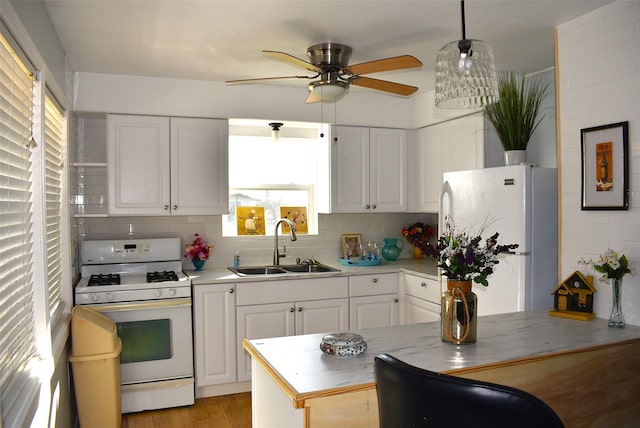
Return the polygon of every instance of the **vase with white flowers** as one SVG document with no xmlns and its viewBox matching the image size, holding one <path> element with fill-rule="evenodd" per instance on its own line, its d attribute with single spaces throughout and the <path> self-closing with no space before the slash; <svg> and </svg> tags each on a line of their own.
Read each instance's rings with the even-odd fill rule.
<svg viewBox="0 0 640 428">
<path fill-rule="evenodd" d="M 190 258 L 193 264 L 196 271 L 202 271 L 205 261 L 209 258 L 211 249 L 212 249 L 214 245 L 206 243 L 202 237 L 198 233 L 194 233 L 194 242 L 186 244 L 186 249 L 185 257 Z"/>
<path fill-rule="evenodd" d="M 609 327 L 616 328 L 625 328 L 625 321 L 622 310 L 621 296 L 622 278 L 627 274 L 635 274 L 634 269 L 630 265 L 625 255 L 620 256 L 618 252 L 609 248 L 605 253 L 601 254 L 597 262 L 592 260 L 586 260 L 582 258 L 578 261 L 579 264 L 587 266 L 602 274 L 599 280 L 602 282 L 610 282 L 612 287 L 612 310 L 608 322 Z"/>
<path fill-rule="evenodd" d="M 482 233 L 487 225 L 483 225 L 478 233 L 458 229 L 451 218 L 447 218 L 445 222 L 445 229 L 435 245 L 430 243 L 426 246 L 426 254 L 435 259 L 442 275 L 447 277 L 447 289 L 442 296 L 441 317 L 442 341 L 457 344 L 476 343 L 477 296 L 471 290 L 472 282 L 488 286 L 488 278 L 493 272 L 494 268 L 499 262 L 498 254 L 517 248 L 519 244 L 498 245 L 499 233 L 495 233 L 482 243 Z"/>
</svg>

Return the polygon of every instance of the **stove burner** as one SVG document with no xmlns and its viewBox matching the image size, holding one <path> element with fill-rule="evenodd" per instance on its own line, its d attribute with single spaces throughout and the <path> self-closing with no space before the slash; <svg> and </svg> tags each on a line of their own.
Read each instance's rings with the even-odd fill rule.
<svg viewBox="0 0 640 428">
<path fill-rule="evenodd" d="M 173 271 L 166 271 L 160 272 L 157 271 L 153 272 L 147 272 L 147 283 L 159 282 L 172 281 L 178 281 L 178 275 Z"/>
<path fill-rule="evenodd" d="M 95 275 L 91 275 L 88 282 L 88 286 L 97 286 L 116 285 L 120 285 L 120 274 L 97 274 Z"/>
</svg>

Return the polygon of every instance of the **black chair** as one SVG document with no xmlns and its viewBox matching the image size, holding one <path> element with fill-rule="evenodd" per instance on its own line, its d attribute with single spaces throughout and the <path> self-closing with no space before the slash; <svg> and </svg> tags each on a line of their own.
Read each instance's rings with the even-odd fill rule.
<svg viewBox="0 0 640 428">
<path fill-rule="evenodd" d="M 544 402 L 531 394 L 511 387 L 441 374 L 418 368 L 403 362 L 388 354 L 379 354 L 374 358 L 380 423 L 380 428 L 426 427 L 461 428 L 482 427 L 551 428 L 564 426 L 557 414 Z"/>
</svg>

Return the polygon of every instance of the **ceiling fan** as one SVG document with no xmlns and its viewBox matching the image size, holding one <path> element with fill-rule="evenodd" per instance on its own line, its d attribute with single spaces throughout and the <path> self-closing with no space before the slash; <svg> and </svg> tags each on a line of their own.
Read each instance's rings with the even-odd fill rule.
<svg viewBox="0 0 640 428">
<path fill-rule="evenodd" d="M 246 84 L 285 79 L 319 79 L 308 84 L 309 94 L 305 103 L 322 102 L 332 102 L 337 100 L 345 94 L 351 84 L 404 96 L 409 96 L 417 91 L 418 87 L 362 76 L 366 74 L 423 66 L 421 62 L 411 55 L 405 55 L 387 58 L 351 65 L 348 64 L 352 51 L 351 47 L 336 43 L 323 43 L 310 46 L 307 50 L 308 62 L 283 52 L 267 50 L 262 51 L 264 55 L 276 59 L 286 61 L 316 74 L 309 76 L 301 75 L 234 80 L 227 81 L 226 84 Z"/>
</svg>

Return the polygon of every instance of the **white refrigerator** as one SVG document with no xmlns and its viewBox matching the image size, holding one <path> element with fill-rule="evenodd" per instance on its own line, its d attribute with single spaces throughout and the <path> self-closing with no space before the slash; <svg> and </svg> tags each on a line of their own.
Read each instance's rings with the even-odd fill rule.
<svg viewBox="0 0 640 428">
<path fill-rule="evenodd" d="M 502 254 L 493 274 L 488 279 L 489 287 L 474 283 L 473 290 L 478 295 L 478 315 L 485 315 L 548 308 L 553 308 L 553 292 L 557 286 L 557 256 L 558 252 L 557 211 L 557 169 L 534 167 L 529 164 L 444 173 L 440 205 L 440 232 L 446 216 L 450 216 L 458 228 L 478 231 L 486 224 L 486 230 L 482 233 L 483 241 L 494 233 L 499 232 L 499 244 L 520 244 L 513 253 Z"/>
</svg>

